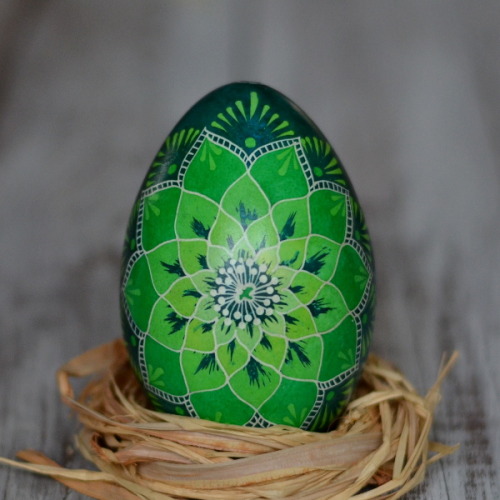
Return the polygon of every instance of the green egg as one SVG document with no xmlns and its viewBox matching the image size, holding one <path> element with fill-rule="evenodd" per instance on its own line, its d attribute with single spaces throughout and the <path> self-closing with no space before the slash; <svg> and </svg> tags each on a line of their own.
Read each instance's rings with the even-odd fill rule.
<svg viewBox="0 0 500 500">
<path fill-rule="evenodd" d="M 375 300 L 374 265 L 369 235 L 357 197 L 340 160 L 320 130 L 294 103 L 272 88 L 253 83 L 232 83 L 209 93 L 188 111 L 165 140 L 148 171 L 132 209 L 124 247 L 121 280 L 121 309 L 124 338 L 134 367 L 156 410 L 234 424 L 252 426 L 288 425 L 316 431 L 327 431 L 348 403 L 368 353 L 371 338 Z"/>
</svg>

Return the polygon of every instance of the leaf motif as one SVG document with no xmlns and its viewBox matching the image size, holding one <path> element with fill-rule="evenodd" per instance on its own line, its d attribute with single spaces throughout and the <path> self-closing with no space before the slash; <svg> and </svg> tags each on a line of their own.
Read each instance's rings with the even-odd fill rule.
<svg viewBox="0 0 500 500">
<path fill-rule="evenodd" d="M 203 370 L 207 370 L 210 375 L 213 371 L 219 371 L 220 369 L 217 362 L 216 358 L 215 353 L 207 353 L 209 354 L 204 354 L 195 372 L 195 374 Z"/>
<path fill-rule="evenodd" d="M 313 274 L 318 275 L 323 266 L 324 266 L 326 257 L 328 257 L 329 253 L 327 249 L 323 249 L 322 251 L 318 251 L 306 260 L 303 267 L 304 270 L 312 273 Z"/>
<path fill-rule="evenodd" d="M 308 412 L 307 408 L 302 408 L 299 414 L 294 404 L 290 403 L 287 407 L 289 414 L 282 419 L 287 424 L 292 426 L 299 427 L 302 423 L 306 417 Z"/>
<path fill-rule="evenodd" d="M 255 358 L 251 357 L 245 368 L 249 378 L 250 385 L 257 385 L 258 389 L 263 385 L 265 385 L 265 380 L 270 378 L 264 366 L 260 363 L 255 359 Z"/>
<path fill-rule="evenodd" d="M 169 332 L 169 336 L 183 329 L 186 324 L 188 320 L 185 318 L 176 314 L 175 312 L 170 312 L 165 319 L 165 321 L 169 323 L 173 329 Z"/>
<path fill-rule="evenodd" d="M 304 347 L 298 342 L 289 342 L 286 356 L 285 361 L 286 365 L 294 361 L 294 354 L 297 358 L 303 366 L 310 366 L 311 362 L 305 351 Z"/>
<path fill-rule="evenodd" d="M 288 217 L 279 235 L 281 241 L 285 240 L 292 237 L 294 235 L 295 229 L 295 222 L 296 212 L 292 212 Z"/>
<path fill-rule="evenodd" d="M 159 379 L 164 375 L 165 371 L 162 367 L 158 367 L 154 368 L 152 365 L 148 365 L 149 380 L 151 384 L 156 386 L 157 387 L 161 387 L 165 386 L 165 382 Z"/>
<path fill-rule="evenodd" d="M 166 271 L 172 274 L 176 274 L 181 277 L 185 276 L 184 270 L 182 268 L 178 259 L 176 260 L 175 260 L 173 264 L 168 264 L 167 262 L 161 261 L 160 260 L 161 265 L 165 268 Z"/>
</svg>

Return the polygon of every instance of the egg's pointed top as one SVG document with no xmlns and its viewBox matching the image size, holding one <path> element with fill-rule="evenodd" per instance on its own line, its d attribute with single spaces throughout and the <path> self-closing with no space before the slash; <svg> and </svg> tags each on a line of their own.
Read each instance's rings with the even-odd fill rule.
<svg viewBox="0 0 500 500">
<path fill-rule="evenodd" d="M 325 139 L 322 133 L 309 117 L 294 103 L 280 92 L 264 84 L 251 82 L 234 82 L 215 89 L 200 100 L 188 111 L 177 125 L 173 132 L 192 127 L 196 129 L 206 128 L 210 131 L 226 138 L 248 152 L 263 144 L 267 144 L 274 141 L 293 137 L 313 135 Z"/>
</svg>

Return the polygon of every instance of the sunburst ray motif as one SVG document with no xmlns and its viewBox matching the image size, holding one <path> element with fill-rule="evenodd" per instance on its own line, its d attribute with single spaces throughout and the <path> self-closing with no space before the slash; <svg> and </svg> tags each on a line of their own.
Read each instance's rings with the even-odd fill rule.
<svg viewBox="0 0 500 500">
<path fill-rule="evenodd" d="M 217 114 L 216 119 L 211 122 L 210 127 L 214 132 L 218 133 L 223 132 L 225 136 L 247 151 L 251 151 L 259 144 L 265 144 L 276 140 L 294 136 L 295 132 L 289 122 L 281 117 L 278 112 L 273 111 L 272 105 L 264 102 L 262 97 L 257 92 L 253 91 L 246 96 L 229 105 L 222 111 Z"/>
<path fill-rule="evenodd" d="M 149 187 L 158 182 L 158 179 L 164 180 L 176 178 L 180 164 L 187 151 L 192 145 L 200 133 L 200 130 L 193 128 L 183 129 L 168 136 L 156 156 L 149 170 L 144 183 L 144 187 Z"/>
</svg>

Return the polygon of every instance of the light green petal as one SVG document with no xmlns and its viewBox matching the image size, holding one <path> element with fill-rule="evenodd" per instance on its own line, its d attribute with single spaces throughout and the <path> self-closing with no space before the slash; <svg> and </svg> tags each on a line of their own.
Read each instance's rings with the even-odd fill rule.
<svg viewBox="0 0 500 500">
<path fill-rule="evenodd" d="M 308 304 L 315 296 L 320 288 L 325 282 L 308 272 L 300 271 L 295 276 L 290 287 L 290 289 L 303 304 Z"/>
<path fill-rule="evenodd" d="M 180 200 L 175 225 L 175 230 L 178 238 L 184 238 L 188 239 L 197 238 L 207 239 L 210 230 L 214 223 L 219 208 L 216 204 L 201 196 L 187 192 L 183 192 Z"/>
<path fill-rule="evenodd" d="M 293 309 L 294 309 L 302 304 L 297 298 L 291 291 L 285 289 L 281 289 L 279 293 L 280 297 L 280 301 L 274 307 L 275 310 L 280 313 L 287 313 Z"/>
<path fill-rule="evenodd" d="M 247 242 L 246 238 L 242 238 L 234 247 L 232 253 L 233 258 L 237 259 L 242 258 L 246 259 L 248 257 L 252 257 L 255 255 L 255 251 L 253 247 Z"/>
<path fill-rule="evenodd" d="M 221 247 L 209 246 L 207 254 L 207 259 L 209 268 L 213 270 L 217 270 L 224 265 L 226 261 L 230 258 L 230 253 L 225 249 Z"/>
<path fill-rule="evenodd" d="M 262 324 L 262 328 L 264 332 L 271 334 L 280 335 L 285 335 L 286 327 L 285 321 L 282 314 L 276 313 L 270 317 L 265 319 Z"/>
<path fill-rule="evenodd" d="M 221 346 L 217 349 L 217 357 L 224 370 L 230 375 L 232 374 L 246 365 L 250 356 L 248 350 L 241 346 L 238 341 L 234 340 Z"/>
<path fill-rule="evenodd" d="M 307 245 L 306 258 L 303 265 L 303 269 L 317 276 L 325 281 L 329 281 L 330 280 L 337 265 L 337 262 L 340 246 L 328 239 L 320 236 L 311 236 Z"/>
<path fill-rule="evenodd" d="M 228 214 L 240 222 L 243 228 L 247 227 L 255 220 L 268 214 L 270 209 L 269 201 L 265 197 L 255 181 L 247 174 L 239 179 L 235 184 L 230 187 L 222 198 L 221 205 Z"/>
<path fill-rule="evenodd" d="M 179 241 L 179 252 L 180 262 L 187 275 L 188 274 L 193 274 L 205 268 L 206 264 L 206 258 L 208 247 L 207 241 L 202 239 L 197 240 Z"/>
<path fill-rule="evenodd" d="M 311 194 L 309 202 L 312 226 L 312 232 L 318 234 L 322 235 L 340 244 L 344 242 L 346 231 L 346 202 L 345 195 L 328 190 L 317 190 Z"/>
<path fill-rule="evenodd" d="M 271 247 L 259 251 L 255 258 L 256 262 L 260 264 L 265 264 L 271 272 L 277 267 L 280 261 L 279 256 L 278 247 Z"/>
<path fill-rule="evenodd" d="M 236 328 L 233 322 L 226 318 L 222 318 L 217 320 L 214 326 L 214 333 L 215 341 L 217 345 L 221 345 L 226 344 L 233 340 L 236 334 Z"/>
<path fill-rule="evenodd" d="M 317 380 L 323 355 L 323 345 L 321 339 L 315 336 L 306 338 L 295 343 L 291 342 L 288 347 L 288 355 L 282 367 L 282 371 L 283 375 L 293 378 Z"/>
<path fill-rule="evenodd" d="M 273 365 L 275 368 L 280 369 L 285 357 L 287 346 L 286 340 L 282 337 L 269 334 L 265 334 L 261 339 L 259 343 L 255 348 L 253 352 L 254 357 L 265 364 Z"/>
<path fill-rule="evenodd" d="M 166 241 L 175 239 L 174 224 L 181 192 L 179 188 L 175 187 L 171 187 L 158 192 L 144 198 L 142 225 L 142 243 L 145 250 L 149 250 Z"/>
<path fill-rule="evenodd" d="M 278 277 L 280 284 L 280 288 L 286 288 L 291 284 L 292 280 L 295 275 L 295 271 L 287 267 L 283 266 L 278 266 L 273 272 L 273 276 Z"/>
<path fill-rule="evenodd" d="M 306 198 L 291 200 L 282 201 L 273 208 L 272 216 L 279 233 L 281 241 L 294 238 L 302 238 L 308 236 L 311 232 L 309 218 L 309 205 Z"/>
<path fill-rule="evenodd" d="M 286 336 L 290 339 L 294 339 L 303 338 L 315 334 L 317 331 L 312 315 L 307 307 L 301 307 L 285 315 L 286 327 Z"/>
<path fill-rule="evenodd" d="M 185 348 L 207 352 L 213 351 L 215 345 L 212 331 L 215 323 L 210 324 L 196 319 L 189 320 L 187 327 Z"/>
<path fill-rule="evenodd" d="M 266 194 L 271 203 L 274 204 L 281 200 L 286 199 L 302 197 L 308 194 L 308 184 L 294 147 L 287 148 L 270 152 L 261 156 L 251 168 L 251 175 L 255 178 Z"/>
<path fill-rule="evenodd" d="M 211 270 L 202 270 L 191 276 L 190 277 L 198 291 L 199 291 L 204 295 L 209 295 L 211 290 L 213 289 L 213 285 L 211 283 L 215 280 L 216 276 L 215 272 Z"/>
<path fill-rule="evenodd" d="M 168 301 L 176 311 L 181 315 L 187 317 L 192 315 L 199 300 L 199 293 L 190 278 L 184 277 L 175 282 L 165 296 Z"/>
<path fill-rule="evenodd" d="M 214 353 L 202 353 L 184 349 L 181 353 L 181 363 L 185 379 L 190 392 L 218 388 L 225 384 L 226 379 L 225 375 L 216 362 Z M 202 368 L 204 359 L 208 356 L 213 356 L 215 363 L 205 368 Z"/>
<path fill-rule="evenodd" d="M 300 239 L 296 239 L 288 240 L 281 242 L 279 249 L 280 265 L 292 268 L 293 269 L 300 269 L 304 263 L 306 246 L 307 240 L 305 237 Z"/>
<path fill-rule="evenodd" d="M 243 231 L 239 223 L 221 211 L 218 215 L 210 233 L 209 238 L 211 244 L 225 247 L 231 250 L 235 243 L 239 241 L 243 234 Z"/>
<path fill-rule="evenodd" d="M 217 202 L 219 201 L 229 186 L 239 177 L 245 173 L 246 167 L 240 158 L 232 152 L 213 143 L 209 139 L 205 139 L 199 150 L 190 164 L 185 175 L 184 182 L 186 189 L 203 194 Z"/>
<path fill-rule="evenodd" d="M 330 330 L 336 326 L 347 314 L 348 310 L 343 298 L 337 288 L 330 284 L 325 284 L 321 289 L 315 298 L 308 306 L 317 327 L 318 331 L 323 332 Z"/>
<path fill-rule="evenodd" d="M 272 395 L 279 385 L 282 377 L 271 367 L 261 365 L 254 358 L 250 358 L 250 360 L 245 367 L 236 372 L 229 380 L 230 385 L 234 392 L 242 399 L 257 409 Z"/>
<path fill-rule="evenodd" d="M 195 311 L 194 316 L 201 321 L 206 322 L 212 322 L 219 318 L 219 314 L 215 311 L 213 307 L 214 305 L 213 298 L 209 296 L 202 296 L 197 302 Z"/>
<path fill-rule="evenodd" d="M 174 309 L 163 299 L 159 299 L 155 305 L 152 312 L 149 328 L 149 334 L 161 344 L 174 350 L 180 350 L 183 344 L 184 334 L 187 323 L 186 319 L 178 315 Z"/>
<path fill-rule="evenodd" d="M 279 239 L 277 233 L 270 216 L 268 215 L 256 221 L 249 226 L 247 230 L 248 239 L 253 248 L 257 251 L 262 248 L 278 245 Z"/>
<path fill-rule="evenodd" d="M 151 270 L 151 277 L 155 287 L 159 294 L 163 294 L 170 286 L 174 282 L 186 274 L 180 262 L 178 243 L 175 241 L 171 241 L 160 246 L 153 251 L 147 254 L 148 263 Z"/>
<path fill-rule="evenodd" d="M 247 348 L 251 352 L 260 341 L 262 337 L 262 332 L 260 327 L 254 325 L 250 326 L 250 325 L 245 328 L 236 328 L 236 337 L 239 343 Z"/>
</svg>

